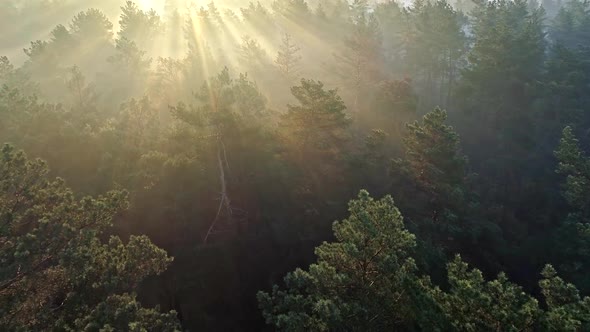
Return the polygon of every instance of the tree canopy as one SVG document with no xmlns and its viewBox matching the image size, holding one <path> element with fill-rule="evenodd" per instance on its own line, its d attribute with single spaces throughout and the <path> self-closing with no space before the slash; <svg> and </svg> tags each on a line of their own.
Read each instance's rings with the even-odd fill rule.
<svg viewBox="0 0 590 332">
<path fill-rule="evenodd" d="M 271 331 L 275 330 L 346 331 L 417 330 L 436 331 L 580 331 L 589 330 L 590 246 L 590 4 L 584 0 L 379 0 L 265 0 L 253 1 L 1 0 L 0 5 L 0 316 L 1 331 Z"/>
</svg>

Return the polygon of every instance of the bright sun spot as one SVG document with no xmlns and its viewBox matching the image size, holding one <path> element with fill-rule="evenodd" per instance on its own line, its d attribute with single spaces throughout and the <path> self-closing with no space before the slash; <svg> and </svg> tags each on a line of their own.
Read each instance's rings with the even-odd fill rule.
<svg viewBox="0 0 590 332">
<path fill-rule="evenodd" d="M 153 9 L 158 10 L 159 8 L 161 3 L 163 3 L 163 1 L 161 0 L 140 0 L 138 2 L 142 8 L 146 10 Z"/>
</svg>

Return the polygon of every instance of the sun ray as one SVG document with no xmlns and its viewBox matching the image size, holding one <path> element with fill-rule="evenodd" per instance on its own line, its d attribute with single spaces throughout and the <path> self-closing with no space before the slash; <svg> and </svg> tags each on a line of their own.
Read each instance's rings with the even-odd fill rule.
<svg viewBox="0 0 590 332">
<path fill-rule="evenodd" d="M 203 31 L 202 22 L 200 18 L 195 11 L 196 10 L 191 10 L 189 14 L 188 28 L 188 32 L 192 33 L 191 38 L 188 42 L 189 42 L 189 57 L 194 56 L 198 57 L 197 61 L 201 62 L 200 63 L 200 70 L 203 74 L 205 79 L 209 79 L 211 76 L 207 59 L 209 55 L 206 49 L 205 40 L 205 36 L 203 36 Z M 196 50 L 196 54 L 192 54 L 195 52 Z"/>
</svg>

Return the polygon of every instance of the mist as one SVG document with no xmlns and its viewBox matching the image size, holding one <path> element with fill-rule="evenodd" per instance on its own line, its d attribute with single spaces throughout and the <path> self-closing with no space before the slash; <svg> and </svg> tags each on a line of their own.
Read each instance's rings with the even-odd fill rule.
<svg viewBox="0 0 590 332">
<path fill-rule="evenodd" d="M 497 330 L 550 331 L 563 326 L 576 330 L 589 328 L 590 254 L 590 170 L 590 3 L 578 0 L 415 1 L 321 0 L 212 1 L 168 0 L 4 0 L 0 2 L 0 144 L 0 286 L 0 331 L 32 330 L 283 331 Z"/>
</svg>

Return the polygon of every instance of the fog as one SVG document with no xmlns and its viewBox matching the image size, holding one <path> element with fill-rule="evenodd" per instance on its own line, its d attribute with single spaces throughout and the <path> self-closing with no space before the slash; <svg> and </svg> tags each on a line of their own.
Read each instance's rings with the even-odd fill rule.
<svg viewBox="0 0 590 332">
<path fill-rule="evenodd" d="M 162 0 L 0 0 L 0 143 L 4 143 L 0 163 L 0 259 L 7 267 L 0 267 L 0 330 L 78 330 L 107 323 L 106 304 L 123 300 L 134 318 L 119 319 L 116 331 L 158 320 L 186 330 L 225 331 L 316 330 L 445 330 L 463 320 L 448 304 L 466 301 L 454 287 L 476 285 L 480 294 L 490 290 L 478 273 L 490 279 L 502 272 L 521 287 L 504 287 L 530 297 L 531 308 L 537 303 L 539 272 L 548 263 L 583 292 L 590 290 L 588 245 L 590 162 L 585 151 L 590 145 L 590 51 L 590 3 L 579 0 L 415 1 L 316 0 L 216 1 Z M 547 322 L 544 304 L 526 320 L 523 330 L 540 328 Z M 454 326 L 458 329 L 489 329 L 477 315 L 494 311 L 483 306 L 463 316 L 485 325 Z M 426 291 L 437 315 L 426 315 L 421 303 L 407 295 Z M 480 270 L 449 276 L 464 270 L 461 259 Z M 410 291 L 400 280 L 415 281 Z"/>
</svg>

